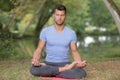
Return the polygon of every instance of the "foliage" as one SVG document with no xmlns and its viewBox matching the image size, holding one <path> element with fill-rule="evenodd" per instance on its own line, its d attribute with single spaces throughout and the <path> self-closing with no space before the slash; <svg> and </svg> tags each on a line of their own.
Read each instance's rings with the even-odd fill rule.
<svg viewBox="0 0 120 80">
<path fill-rule="evenodd" d="M 11 58 L 9 57 L 14 56 L 15 52 L 14 53 L 14 48 L 13 43 L 12 34 L 7 31 L 2 32 L 1 30 L 0 33 L 0 59 Z"/>
<path fill-rule="evenodd" d="M 7 23 L 8 19 L 8 14 L 4 12 L 1 12 L 0 15 L 0 23 L 4 24 Z"/>
<path fill-rule="evenodd" d="M 74 29 L 78 34 L 82 34 L 86 33 L 85 31 L 85 27 L 90 25 L 98 27 L 106 27 L 108 29 L 112 29 L 116 27 L 114 22 L 109 12 L 102 1 L 103 0 L 72 0 L 55 0 L 49 1 L 51 0 L 24 0 L 8 0 L 5 4 L 5 0 L 2 0 L 0 3 L 3 3 L 0 6 L 4 7 L 4 4 L 8 6 L 9 6 L 10 9 L 6 12 L 8 16 L 13 15 L 13 18 L 7 17 L 6 15 L 7 22 L 5 24 L 9 23 L 13 25 L 9 25 L 9 29 L 12 27 L 16 27 L 16 23 L 18 28 L 18 29 L 23 30 L 27 27 L 26 31 L 28 28 L 31 28 L 26 26 L 30 26 L 35 27 L 30 31 L 34 31 L 38 33 L 36 34 L 39 35 L 39 32 L 46 23 L 49 18 L 51 15 L 50 11 L 54 5 L 59 3 L 64 4 L 67 8 L 67 16 L 66 25 L 67 25 Z M 33 16 L 26 22 L 30 24 L 29 25 L 25 24 L 23 24 L 21 22 L 26 23 L 25 21 L 24 21 L 26 17 L 27 19 L 26 15 L 27 15 L 31 14 Z M 116 0 L 114 0 L 118 6 L 120 1 Z M 4 15 L 0 13 L 0 17 L 5 17 Z M 3 8 L 1 12 L 5 11 Z M 2 18 L 0 18 L 1 19 L 0 23 L 2 21 L 3 23 Z M 43 1 L 46 1 L 44 5 L 43 2 Z M 6 4 L 8 3 L 12 4 L 12 5 Z M 43 7 L 39 7 L 42 5 L 43 3 Z M 86 23 L 89 23 L 89 25 L 86 25 Z M 14 7 L 12 7 L 13 4 Z M 22 27 L 24 28 L 21 28 L 21 25 Z M 24 27 L 23 26 L 22 25 L 24 25 Z M 9 20 L 11 21 L 8 21 Z M 15 28 L 12 28 L 13 29 Z"/>
<path fill-rule="evenodd" d="M 86 16 L 88 16 L 88 12 L 89 8 L 88 4 L 89 0 L 76 0 L 72 1 L 70 3 L 70 0 L 68 4 L 67 1 L 65 4 L 68 10 L 67 17 L 68 15 L 66 22 L 67 26 L 68 25 L 76 31 L 77 33 L 82 34 L 84 33 L 84 29 L 86 25 L 84 24 L 90 19 Z"/>
<path fill-rule="evenodd" d="M 114 24 L 115 26 L 115 24 L 110 13 L 107 9 L 102 0 L 91 0 L 89 3 L 90 8 L 89 13 L 90 19 L 91 17 L 90 24 L 91 24 L 97 27 L 105 27 L 110 28 L 112 24 L 113 25 Z M 94 4 L 94 5 L 93 6 L 93 4 Z"/>
<path fill-rule="evenodd" d="M 20 30 L 26 27 L 29 22 L 33 16 L 32 14 L 26 14 L 22 20 L 20 21 L 19 26 L 20 26 L 19 29 Z"/>
<path fill-rule="evenodd" d="M 118 0 L 113 0 L 119 9 L 120 11 L 120 1 Z"/>
<path fill-rule="evenodd" d="M 13 3 L 12 4 L 11 0 L 0 0 L 0 6 L 1 10 L 5 11 L 9 11 L 15 7 Z M 9 6 L 9 7 L 8 8 L 8 6 Z"/>
</svg>

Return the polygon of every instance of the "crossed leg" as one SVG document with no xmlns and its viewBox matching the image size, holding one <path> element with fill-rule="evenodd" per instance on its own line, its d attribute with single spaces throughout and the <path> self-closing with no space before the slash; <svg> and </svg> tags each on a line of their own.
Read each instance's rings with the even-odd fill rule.
<svg viewBox="0 0 120 80">
<path fill-rule="evenodd" d="M 53 75 L 57 77 L 70 78 L 80 78 L 81 76 L 81 78 L 85 76 L 86 75 L 84 70 L 82 69 L 77 69 L 79 68 L 76 69 L 75 67 L 77 63 L 78 62 L 73 61 L 75 62 L 73 62 L 70 64 L 68 64 L 62 67 L 59 67 L 47 65 L 44 63 L 40 63 L 41 66 L 32 66 L 30 70 L 31 74 L 33 74 L 35 76 L 44 76 L 49 77 L 53 76 Z"/>
</svg>

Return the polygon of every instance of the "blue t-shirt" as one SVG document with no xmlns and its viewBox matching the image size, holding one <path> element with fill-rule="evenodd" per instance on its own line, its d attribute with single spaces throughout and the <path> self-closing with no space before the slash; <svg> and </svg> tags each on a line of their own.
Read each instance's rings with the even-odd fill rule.
<svg viewBox="0 0 120 80">
<path fill-rule="evenodd" d="M 59 33 L 56 31 L 54 26 L 50 26 L 46 28 L 42 30 L 42 31 L 39 37 L 40 39 L 46 42 L 46 51 L 47 55 L 46 56 L 45 61 L 52 62 L 68 62 L 70 61 L 68 53 L 69 53 L 70 48 L 70 44 L 72 43 L 76 43 L 76 36 L 75 32 L 71 29 L 65 26 L 62 32 L 60 33 Z"/>
</svg>

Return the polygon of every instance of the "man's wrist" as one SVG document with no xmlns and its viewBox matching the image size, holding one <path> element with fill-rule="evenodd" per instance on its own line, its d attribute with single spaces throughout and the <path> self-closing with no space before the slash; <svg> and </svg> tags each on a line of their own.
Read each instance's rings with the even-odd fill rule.
<svg viewBox="0 0 120 80">
<path fill-rule="evenodd" d="M 39 61 L 39 59 L 33 58 L 32 61 Z"/>
</svg>

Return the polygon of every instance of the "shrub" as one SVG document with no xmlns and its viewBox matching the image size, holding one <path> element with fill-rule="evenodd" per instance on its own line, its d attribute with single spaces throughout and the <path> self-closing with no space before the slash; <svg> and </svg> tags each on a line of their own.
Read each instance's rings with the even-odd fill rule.
<svg viewBox="0 0 120 80">
<path fill-rule="evenodd" d="M 0 59 L 2 59 L 9 58 L 9 57 L 14 55 L 15 51 L 14 53 L 14 48 L 13 43 L 12 34 L 8 31 L 0 31 Z"/>
</svg>

